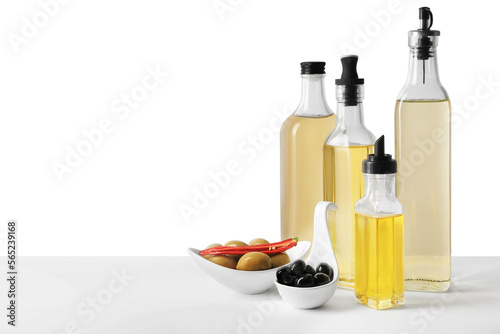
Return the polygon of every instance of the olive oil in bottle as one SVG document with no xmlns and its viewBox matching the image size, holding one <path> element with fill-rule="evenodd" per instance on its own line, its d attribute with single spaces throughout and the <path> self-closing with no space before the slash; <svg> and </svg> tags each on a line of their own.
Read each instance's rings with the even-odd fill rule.
<svg viewBox="0 0 500 334">
<path fill-rule="evenodd" d="M 400 170 L 396 183 L 400 201 L 405 204 L 406 211 L 405 272 L 407 290 L 418 291 L 446 291 L 450 285 L 450 167 L 450 124 L 448 120 L 450 116 L 450 105 L 448 100 L 441 101 L 398 101 L 396 107 L 396 158 L 400 165 Z"/>
<path fill-rule="evenodd" d="M 355 264 L 355 296 L 359 303 L 378 310 L 396 307 L 404 303 L 404 233 L 404 208 L 395 196 L 395 182 L 397 167 L 396 160 L 384 152 L 384 137 L 382 136 L 375 144 L 374 154 L 368 155 L 362 166 L 365 179 L 365 195 L 356 203 L 355 208 L 356 225 L 355 230 L 356 239 Z"/>
<path fill-rule="evenodd" d="M 450 157 L 451 139 L 450 123 L 451 111 L 448 95 L 439 79 L 436 49 L 440 32 L 431 28 L 433 21 L 432 14 L 429 8 L 423 6 L 420 10 L 420 29 L 409 31 L 410 61 L 407 81 L 398 97 L 395 112 L 395 153 L 399 166 L 396 185 L 397 195 L 405 207 L 405 289 L 412 291 L 443 292 L 449 289 L 451 272 L 451 249 L 450 244 L 451 206 L 450 177 L 451 161 Z"/>
<path fill-rule="evenodd" d="M 326 140 L 324 148 L 324 200 L 336 203 L 338 208 L 329 219 L 331 238 L 339 267 L 339 276 L 338 287 L 354 290 L 355 276 L 355 222 L 354 207 L 357 201 L 364 195 L 364 181 L 361 166 L 367 155 L 373 151 L 374 135 L 365 127 L 363 119 L 363 89 L 364 79 L 358 77 L 356 69 L 358 56 L 346 56 L 341 59 L 343 70 L 341 78 L 336 80 L 337 114 L 337 123 L 335 128 Z"/>
<path fill-rule="evenodd" d="M 356 213 L 356 242 L 357 246 L 356 253 L 356 297 L 359 303 L 363 304 L 375 309 L 384 309 L 393 307 L 404 303 L 404 289 L 403 245 L 404 215 L 387 216 L 378 218 Z"/>
<path fill-rule="evenodd" d="M 314 210 L 318 202 L 323 200 L 323 146 L 326 138 L 335 125 L 336 117 L 327 104 L 325 99 L 323 84 L 325 73 L 325 62 L 305 62 L 300 64 L 302 69 L 302 98 L 297 110 L 285 121 L 281 129 L 281 235 L 282 239 L 297 237 L 301 240 L 313 241 Z"/>
<path fill-rule="evenodd" d="M 355 243 L 354 224 L 355 220 L 354 205 L 364 194 L 364 181 L 361 169 L 362 163 L 368 154 L 373 153 L 373 145 L 365 146 L 351 146 L 346 147 L 325 145 L 324 150 L 324 170 L 327 171 L 324 176 L 324 181 L 325 201 L 336 203 L 339 209 L 333 213 L 333 228 L 330 229 L 330 237 L 335 247 L 335 252 L 341 275 L 339 278 L 339 286 L 352 289 L 354 284 L 354 278 Z"/>
</svg>

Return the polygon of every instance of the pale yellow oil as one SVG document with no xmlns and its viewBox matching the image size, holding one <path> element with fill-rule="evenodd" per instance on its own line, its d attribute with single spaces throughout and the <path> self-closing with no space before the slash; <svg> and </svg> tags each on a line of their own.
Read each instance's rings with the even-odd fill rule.
<svg viewBox="0 0 500 334">
<path fill-rule="evenodd" d="M 441 101 L 398 101 L 396 105 L 395 117 L 396 157 L 398 164 L 398 171 L 396 183 L 396 192 L 405 209 L 405 280 L 406 290 L 438 292 L 447 290 L 450 286 L 450 123 L 450 104 L 448 100 Z"/>
<path fill-rule="evenodd" d="M 323 148 L 326 138 L 335 126 L 336 118 L 334 114 L 323 117 L 310 117 L 290 116 L 284 123 L 281 130 L 281 235 L 282 239 L 297 237 L 301 240 L 313 241 L 313 233 L 314 211 L 317 203 L 323 200 Z"/>
<path fill-rule="evenodd" d="M 403 257 L 404 229 L 404 215 L 399 215 L 377 218 L 356 213 L 356 261 L 355 294 L 358 303 L 380 310 L 398 306 L 404 304 L 404 261 Z"/>
<path fill-rule="evenodd" d="M 338 208 L 333 214 L 333 221 L 328 220 L 331 225 L 329 230 L 339 267 L 339 277 L 338 286 L 354 291 L 355 275 L 355 217 L 354 206 L 359 199 L 364 196 L 364 178 L 362 172 L 362 161 L 367 158 L 367 155 L 373 153 L 373 145 L 369 146 L 357 146 L 343 147 L 324 145 L 324 200 L 336 203 Z"/>
</svg>

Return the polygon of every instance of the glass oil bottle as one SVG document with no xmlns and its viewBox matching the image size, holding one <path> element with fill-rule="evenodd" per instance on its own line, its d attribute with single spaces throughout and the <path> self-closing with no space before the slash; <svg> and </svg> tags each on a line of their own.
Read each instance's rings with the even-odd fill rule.
<svg viewBox="0 0 500 334">
<path fill-rule="evenodd" d="M 380 310 L 399 306 L 404 303 L 404 248 L 404 208 L 395 196 L 395 183 L 397 168 L 396 160 L 384 152 L 384 135 L 376 141 L 374 148 L 375 153 L 369 155 L 362 165 L 365 181 L 365 195 L 355 205 L 356 226 L 355 231 L 356 238 L 355 273 L 355 294 L 357 302 L 372 308 Z"/>
<path fill-rule="evenodd" d="M 362 162 L 368 154 L 373 152 L 374 135 L 365 127 L 363 116 L 364 79 L 358 77 L 356 68 L 358 56 L 346 56 L 341 59 L 343 70 L 341 78 L 336 80 L 337 116 L 337 123 L 335 128 L 326 140 L 324 148 L 324 200 L 336 203 L 338 208 L 329 219 L 331 238 L 339 266 L 339 277 L 338 286 L 345 289 L 354 290 L 355 272 L 355 239 L 354 228 L 355 224 L 354 205 L 364 195 L 364 184 L 363 175 L 361 170 Z"/>
<path fill-rule="evenodd" d="M 307 240 L 312 242 L 313 236 L 314 211 L 317 203 L 323 200 L 323 149 L 324 141 L 335 125 L 336 118 L 326 101 L 324 91 L 325 62 L 302 62 L 301 66 L 302 86 L 302 96 L 298 107 L 292 115 L 283 122 L 280 135 L 281 155 L 281 235 L 282 239 L 297 237 L 301 240 Z"/>
<path fill-rule="evenodd" d="M 405 207 L 405 290 L 436 292 L 446 291 L 450 286 L 450 223 L 451 219 L 450 176 L 451 161 L 450 156 L 451 131 L 450 126 L 451 109 L 448 95 L 439 80 L 436 49 L 440 32 L 430 29 L 433 23 L 433 16 L 429 8 L 423 6 L 420 10 L 420 29 L 409 31 L 410 61 L 407 81 L 399 95 L 395 110 L 395 156 L 399 166 L 396 189 L 398 197 Z"/>
</svg>

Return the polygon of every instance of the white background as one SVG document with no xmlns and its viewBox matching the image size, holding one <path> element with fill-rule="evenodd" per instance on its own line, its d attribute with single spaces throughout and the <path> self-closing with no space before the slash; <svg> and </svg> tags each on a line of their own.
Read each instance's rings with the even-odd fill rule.
<svg viewBox="0 0 500 334">
<path fill-rule="evenodd" d="M 500 82 L 498 30 L 498 12 L 491 1 L 395 1 L 320 1 L 257 1 L 239 0 L 203 1 L 117 0 L 113 1 L 75 0 L 59 5 L 45 23 L 38 0 L 2 1 L 0 8 L 1 35 L 0 90 L 0 221 L 19 220 L 21 255 L 185 255 L 187 246 L 203 247 L 212 242 L 263 237 L 275 241 L 279 239 L 279 138 L 277 133 L 253 155 L 240 153 L 237 147 L 251 148 L 249 138 L 267 132 L 276 110 L 291 113 L 300 99 L 299 62 L 310 60 L 327 61 L 327 99 L 335 110 L 334 79 L 340 75 L 341 44 L 355 46 L 359 55 L 359 74 L 366 79 L 365 122 L 375 135 L 386 134 L 386 142 L 393 142 L 393 117 L 396 97 L 406 78 L 408 56 L 407 31 L 418 28 L 418 7 L 428 5 L 434 13 L 434 28 L 441 31 L 439 54 L 440 75 L 456 110 L 468 108 L 471 112 L 453 115 L 452 255 L 500 255 L 497 207 L 499 182 L 496 169 L 499 155 L 495 139 L 500 121 L 500 85 L 489 91 L 482 87 L 481 78 Z M 209 173 L 220 171 L 233 159 L 240 165 L 239 173 L 195 215 L 186 220 L 180 213 L 180 204 L 191 205 L 196 189 L 202 190 L 211 180 Z M 111 119 L 114 127 L 71 172 L 65 173 L 60 182 L 52 166 L 54 162 L 65 163 L 68 147 L 75 149 L 85 138 L 83 131 L 95 130 L 103 119 Z M 168 72 L 168 76 L 127 115 L 114 112 L 121 96 L 139 90 L 149 68 Z M 11 36 L 23 36 L 24 18 L 41 26 L 16 48 Z M 368 31 L 369 36 L 361 42 L 360 31 Z M 217 11 L 214 4 L 231 6 Z"/>
</svg>

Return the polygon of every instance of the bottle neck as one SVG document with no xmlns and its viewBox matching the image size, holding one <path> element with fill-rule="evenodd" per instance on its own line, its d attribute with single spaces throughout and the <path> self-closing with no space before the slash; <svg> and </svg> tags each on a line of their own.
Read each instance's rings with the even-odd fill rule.
<svg viewBox="0 0 500 334">
<path fill-rule="evenodd" d="M 348 147 L 349 146 L 368 146 L 374 144 L 375 138 L 373 134 L 365 127 L 364 122 L 363 104 L 364 90 L 363 85 L 336 85 L 337 113 L 336 125 L 331 134 L 327 137 L 326 144 L 330 146 Z"/>
<path fill-rule="evenodd" d="M 350 128 L 364 127 L 364 122 L 363 103 L 359 102 L 355 105 L 348 105 L 343 102 L 337 102 L 337 123 L 336 127 L 345 129 Z"/>
<path fill-rule="evenodd" d="M 365 197 L 369 198 L 373 202 L 379 202 L 385 199 L 389 199 L 392 200 L 396 199 L 395 190 L 395 182 L 396 174 L 368 174 L 364 173 L 365 185 Z"/>
<path fill-rule="evenodd" d="M 302 74 L 302 91 L 301 100 L 294 114 L 295 116 L 312 117 L 323 117 L 332 115 L 333 113 L 327 104 L 324 92 L 324 74 Z"/>
<path fill-rule="evenodd" d="M 344 85 L 336 85 L 337 112 L 337 121 L 338 127 L 347 128 L 364 127 L 363 103 L 362 103 L 364 96 L 364 85 L 352 85 L 348 86 Z"/>
<path fill-rule="evenodd" d="M 429 47 L 429 56 L 424 59 L 419 55 L 419 51 L 417 47 L 410 47 L 410 56 L 408 74 L 407 80 L 398 97 L 398 100 L 403 101 L 440 101 L 448 99 L 448 95 L 440 81 L 438 69 L 436 46 Z"/>
<path fill-rule="evenodd" d="M 430 56 L 426 59 L 419 59 L 419 53 L 417 47 L 410 47 L 410 53 L 409 68 L 408 73 L 407 84 L 416 85 L 429 85 L 436 84 L 440 85 L 437 61 L 437 54 L 436 47 L 434 46 L 429 49 Z"/>
</svg>

